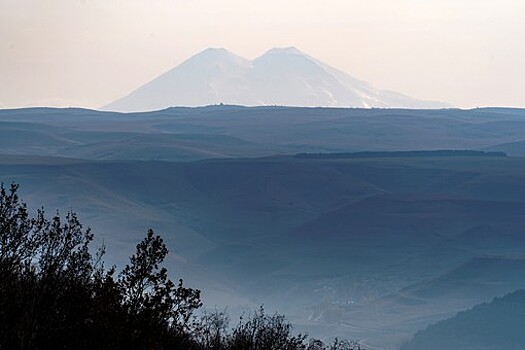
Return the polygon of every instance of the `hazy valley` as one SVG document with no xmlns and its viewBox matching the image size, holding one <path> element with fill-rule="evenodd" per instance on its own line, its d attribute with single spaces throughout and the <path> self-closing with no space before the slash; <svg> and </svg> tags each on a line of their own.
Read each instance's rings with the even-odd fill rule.
<svg viewBox="0 0 525 350">
<path fill-rule="evenodd" d="M 261 304 L 286 313 L 300 328 L 320 337 L 343 336 L 361 340 L 368 349 L 395 348 L 417 331 L 475 305 L 525 287 L 524 275 L 525 169 L 524 147 L 525 111 L 517 109 L 433 110 L 349 109 L 213 106 L 202 108 L 173 108 L 155 112 L 126 114 L 75 109 L 29 109 L 0 111 L 0 173 L 3 182 L 20 182 L 24 199 L 45 207 L 47 211 L 72 209 L 108 244 L 109 261 L 121 265 L 131 248 L 150 227 L 164 236 L 172 252 L 169 271 L 203 290 L 207 306 L 229 307 L 233 312 L 243 307 Z M 475 150 L 482 152 L 398 152 L 394 151 Z M 343 152 L 369 152 L 349 155 Z"/>
<path fill-rule="evenodd" d="M 0 3 L 0 350 L 74 349 L 79 350 L 524 350 L 525 346 L 525 47 L 525 0 L 450 1 L 375 0 L 281 1 L 21 0 Z"/>
</svg>

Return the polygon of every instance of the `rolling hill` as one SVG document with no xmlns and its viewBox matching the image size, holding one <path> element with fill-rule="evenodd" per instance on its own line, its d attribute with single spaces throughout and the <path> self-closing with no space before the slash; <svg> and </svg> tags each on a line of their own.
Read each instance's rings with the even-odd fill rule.
<svg viewBox="0 0 525 350">
<path fill-rule="evenodd" d="M 11 154 L 69 157 L 96 160 L 106 159 L 187 161 L 214 158 L 256 157 L 280 154 L 352 152 L 367 151 L 399 151 L 451 149 L 485 150 L 502 144 L 521 140 L 525 131 L 525 111 L 517 109 L 427 110 L 306 108 L 212 106 L 201 108 L 172 108 L 160 111 L 128 114 L 76 109 L 42 109 L 0 110 L 0 144 L 4 153 Z M 506 152 L 511 156 L 522 154 L 510 147 Z"/>
<path fill-rule="evenodd" d="M 0 110 L 0 179 L 6 183 L 13 181 L 21 184 L 21 194 L 33 211 L 43 205 L 48 212 L 74 210 L 108 248 L 108 263 L 123 266 L 131 249 L 150 227 L 163 236 L 172 253 L 168 265 L 177 278 L 182 276 L 188 285 L 204 289 L 204 301 L 211 306 L 228 306 L 230 310 L 264 303 L 267 308 L 285 312 L 300 328 L 320 337 L 345 336 L 360 339 L 369 349 L 392 349 L 420 329 L 491 298 L 521 288 L 525 217 L 525 159 L 511 154 L 467 152 L 521 139 L 525 113 L 518 109 L 438 110 L 342 109 L 219 106 L 202 108 L 172 108 L 161 111 L 130 114 L 73 109 Z"/>
<path fill-rule="evenodd" d="M 449 319 L 439 322 L 416 334 L 412 340 L 402 346 L 400 350 L 435 350 L 439 349 L 462 350 L 478 349 L 489 350 L 503 349 L 514 350 L 522 349 L 525 342 L 525 336 L 523 332 L 523 325 L 525 321 L 525 290 L 519 290 L 500 298 L 496 298 L 491 302 L 478 305 L 467 311 L 461 312 Z"/>
</svg>

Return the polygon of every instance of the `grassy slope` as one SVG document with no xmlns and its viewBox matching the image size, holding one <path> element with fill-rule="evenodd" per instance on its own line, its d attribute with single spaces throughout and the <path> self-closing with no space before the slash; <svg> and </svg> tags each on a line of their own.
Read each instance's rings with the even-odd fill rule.
<svg viewBox="0 0 525 350">
<path fill-rule="evenodd" d="M 524 227 L 525 161 L 521 158 L 437 157 L 353 159 L 296 159 L 287 157 L 240 159 L 227 158 L 306 152 L 468 148 L 483 149 L 524 139 L 525 111 L 512 109 L 447 110 L 435 111 L 313 109 L 293 108 L 247 108 L 227 106 L 191 109 L 181 108 L 142 114 L 116 114 L 74 109 L 37 109 L 0 111 L 0 179 L 20 182 L 25 199 L 35 205 L 44 205 L 49 211 L 74 209 L 108 244 L 110 262 L 122 264 L 136 241 L 151 227 L 164 234 L 172 250 L 171 269 L 206 291 L 210 301 L 226 305 L 263 302 L 289 312 L 305 327 L 310 325 L 315 332 L 370 338 L 383 344 L 399 339 L 432 322 L 470 306 L 487 296 L 477 292 L 473 282 L 460 299 L 443 293 L 421 303 L 421 297 L 408 292 L 436 282 L 464 264 L 485 255 L 517 256 L 524 245 L 520 227 Z M 470 269 L 466 280 L 489 278 L 494 269 L 481 263 L 478 270 Z M 490 293 L 501 294 L 518 285 L 501 281 Z M 212 157 L 216 160 L 180 163 L 153 160 L 196 160 Z"/>
<path fill-rule="evenodd" d="M 398 310 L 399 314 L 379 317 L 393 331 L 383 339 L 397 339 L 445 314 L 437 307 L 403 307 L 404 300 L 387 296 L 414 283 L 420 283 L 477 256 L 487 254 L 513 255 L 522 250 L 524 242 L 520 229 L 525 223 L 525 202 L 520 191 L 525 182 L 525 161 L 519 158 L 406 158 L 335 160 L 305 160 L 290 158 L 276 158 L 233 160 L 217 160 L 183 163 L 140 161 L 90 162 L 67 159 L 4 156 L 0 158 L 2 180 L 21 182 L 23 196 L 31 203 L 40 203 L 49 209 L 74 210 L 107 241 L 112 261 L 122 263 L 132 246 L 150 226 L 163 233 L 174 253 L 173 269 L 208 292 L 216 302 L 235 302 L 228 295 L 249 296 L 252 300 L 282 307 L 303 320 L 310 315 L 324 324 L 331 324 L 332 330 L 362 337 L 378 336 L 377 330 L 348 327 L 356 322 L 364 327 L 379 321 L 370 309 L 382 305 L 387 310 Z M 473 305 L 482 296 L 473 292 L 462 299 L 443 296 L 439 304 L 448 314 Z M 501 283 L 494 293 L 504 293 L 516 285 Z M 343 306 L 349 300 L 356 302 L 353 306 Z M 353 314 L 364 318 L 356 321 Z"/>
<path fill-rule="evenodd" d="M 38 109 L 0 110 L 0 144 L 5 151 L 20 154 L 65 156 L 90 159 L 132 159 L 191 160 L 221 157 L 241 157 L 304 152 L 336 152 L 386 150 L 441 149 L 484 149 L 522 141 L 525 130 L 525 111 L 517 109 L 438 110 L 340 109 L 266 107 L 250 108 L 225 106 L 198 108 L 175 108 L 157 112 L 124 114 L 75 109 Z M 504 148 L 514 155 L 515 147 Z M 522 154 L 519 147 L 516 154 Z"/>
</svg>

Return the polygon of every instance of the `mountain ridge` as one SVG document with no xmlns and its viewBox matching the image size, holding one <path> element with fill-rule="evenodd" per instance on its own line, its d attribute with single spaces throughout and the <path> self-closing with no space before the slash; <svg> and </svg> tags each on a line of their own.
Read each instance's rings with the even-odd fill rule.
<svg viewBox="0 0 525 350">
<path fill-rule="evenodd" d="M 491 302 L 480 304 L 468 310 L 459 313 L 453 317 L 434 324 L 419 332 L 408 342 L 402 345 L 400 350 L 436 350 L 441 349 L 460 350 L 481 349 L 485 350 L 508 349 L 522 349 L 525 338 L 522 331 L 522 326 L 525 319 L 525 290 L 521 289 L 499 298 L 494 298 Z"/>
<path fill-rule="evenodd" d="M 441 108 L 450 106 L 440 102 L 421 101 L 396 92 L 377 89 L 365 81 L 357 79 L 342 71 L 328 65 L 294 47 L 272 48 L 251 61 L 223 48 L 208 48 L 192 56 L 180 64 L 128 94 L 101 109 L 121 112 L 158 110 L 174 106 L 186 106 L 191 107 L 218 104 L 231 104 L 249 106 L 271 105 L 317 107 L 353 107 L 370 108 L 374 107 L 427 108 Z"/>
</svg>

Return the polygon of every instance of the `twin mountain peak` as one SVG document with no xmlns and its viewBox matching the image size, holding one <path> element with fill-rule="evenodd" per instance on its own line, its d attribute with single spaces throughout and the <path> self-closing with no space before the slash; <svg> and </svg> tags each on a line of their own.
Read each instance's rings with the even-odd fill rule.
<svg viewBox="0 0 525 350">
<path fill-rule="evenodd" d="M 377 89 L 365 82 L 355 78 L 316 59 L 293 47 L 275 48 L 252 60 L 241 57 L 223 48 L 209 48 L 193 56 L 179 65 L 135 90 L 128 95 L 102 108 L 104 109 L 123 112 L 156 110 L 176 106 L 203 106 L 224 103 L 234 105 L 254 106 L 269 105 L 315 107 L 402 108 L 441 108 L 449 106 L 443 103 L 418 100 L 399 93 Z"/>
</svg>

